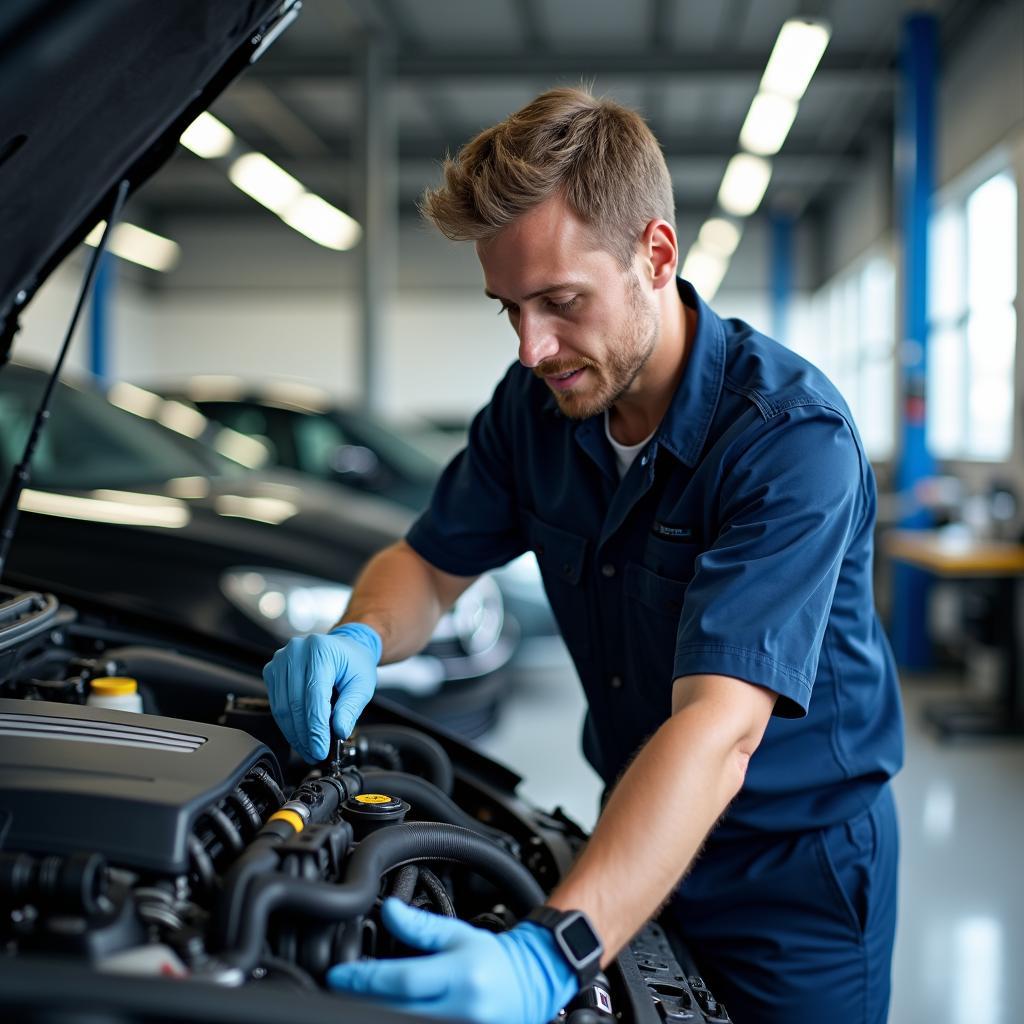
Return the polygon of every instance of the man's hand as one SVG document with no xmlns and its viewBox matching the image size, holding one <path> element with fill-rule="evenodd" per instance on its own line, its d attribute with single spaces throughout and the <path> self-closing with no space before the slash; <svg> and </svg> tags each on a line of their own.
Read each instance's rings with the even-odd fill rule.
<svg viewBox="0 0 1024 1024">
<path fill-rule="evenodd" d="M 313 763 L 327 758 L 331 733 L 346 738 L 375 691 L 377 666 L 381 658 L 382 642 L 376 631 L 363 623 L 348 623 L 325 634 L 292 639 L 277 652 L 263 670 L 272 712 L 282 732 L 290 744 L 307 762 Z M 336 689 L 339 695 L 332 714 L 331 697 Z"/>
<path fill-rule="evenodd" d="M 387 928 L 406 945 L 433 952 L 431 956 L 338 964 L 327 973 L 328 987 L 378 999 L 409 1012 L 467 1020 L 482 1024 L 547 1024 L 577 991 L 577 979 L 548 930 L 528 921 L 503 934 L 495 934 L 460 921 L 411 908 L 393 897 L 383 903 L 382 916 Z"/>
</svg>

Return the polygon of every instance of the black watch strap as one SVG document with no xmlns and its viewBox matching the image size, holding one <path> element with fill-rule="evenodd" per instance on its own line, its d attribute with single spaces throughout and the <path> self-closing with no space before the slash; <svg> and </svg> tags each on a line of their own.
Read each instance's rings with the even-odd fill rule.
<svg viewBox="0 0 1024 1024">
<path fill-rule="evenodd" d="M 542 926 L 551 931 L 557 946 L 577 976 L 581 987 L 590 983 L 600 971 L 601 958 L 604 951 L 602 942 L 585 914 L 578 910 L 563 911 L 542 904 L 530 911 L 524 919 Z"/>
</svg>

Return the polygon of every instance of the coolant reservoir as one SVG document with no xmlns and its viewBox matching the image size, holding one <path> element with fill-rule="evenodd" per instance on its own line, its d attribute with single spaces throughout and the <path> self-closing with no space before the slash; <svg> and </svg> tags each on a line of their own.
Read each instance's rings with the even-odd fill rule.
<svg viewBox="0 0 1024 1024">
<path fill-rule="evenodd" d="M 108 708 L 116 710 L 141 713 L 143 709 L 141 696 L 138 691 L 138 684 L 136 678 L 108 676 L 94 678 L 90 684 L 90 691 L 86 701 L 88 706 Z"/>
</svg>

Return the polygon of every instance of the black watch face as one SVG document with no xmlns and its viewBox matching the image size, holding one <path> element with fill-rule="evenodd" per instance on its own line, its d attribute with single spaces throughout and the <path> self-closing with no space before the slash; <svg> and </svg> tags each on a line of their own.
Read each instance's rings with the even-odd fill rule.
<svg viewBox="0 0 1024 1024">
<path fill-rule="evenodd" d="M 594 933 L 585 919 L 578 916 L 559 931 L 569 951 L 577 961 L 581 961 L 592 955 L 595 950 L 597 943 Z"/>
</svg>

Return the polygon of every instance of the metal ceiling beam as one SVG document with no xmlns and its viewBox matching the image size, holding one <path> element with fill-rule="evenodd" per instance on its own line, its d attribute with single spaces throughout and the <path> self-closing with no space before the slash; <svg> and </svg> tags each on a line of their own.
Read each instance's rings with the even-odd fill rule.
<svg viewBox="0 0 1024 1024">
<path fill-rule="evenodd" d="M 420 81 L 429 79 L 550 77 L 563 78 L 598 74 L 602 77 L 623 76 L 638 79 L 669 78 L 675 81 L 693 79 L 705 85 L 735 78 L 744 82 L 762 75 L 768 55 L 735 53 L 727 55 L 665 51 L 570 53 L 547 51 L 504 52 L 429 52 L 401 50 L 396 54 L 394 76 L 397 81 Z M 332 52 L 273 56 L 255 65 L 249 74 L 267 79 L 314 80 L 355 75 L 356 55 Z M 880 65 L 878 58 L 859 52 L 827 52 L 814 78 L 864 88 L 892 89 L 895 83 L 895 73 L 887 62 Z"/>
<path fill-rule="evenodd" d="M 186 203 L 144 193 L 136 201 L 137 218 L 142 220 L 152 229 L 174 234 L 175 226 L 188 221 L 200 222 L 204 226 L 227 230 L 245 225 L 252 225 L 262 221 L 267 227 L 289 231 L 275 215 L 256 204 L 245 206 L 225 206 L 216 195 L 192 196 Z M 685 201 L 676 198 L 676 215 L 678 219 L 704 219 L 715 199 L 715 190 L 710 190 L 706 197 L 698 201 L 688 197 Z M 399 218 L 403 223 L 422 222 L 420 211 L 411 196 L 400 201 L 398 208 Z"/>
<path fill-rule="evenodd" d="M 658 138 L 663 152 L 668 161 L 700 161 L 731 158 L 738 149 L 736 133 L 723 134 L 714 136 L 701 135 Z M 788 139 L 781 153 L 773 159 L 779 167 L 798 159 L 832 164 L 854 162 L 862 155 L 856 140 L 844 132 L 840 141 Z M 399 158 L 402 164 L 418 162 L 439 164 L 447 152 L 456 152 L 475 132 L 467 127 L 464 133 L 453 133 L 447 138 L 431 135 L 427 136 L 401 137 L 399 141 Z M 290 172 L 299 176 L 304 163 L 313 166 L 324 161 L 290 159 L 289 154 L 267 138 L 261 148 L 271 159 L 280 160 Z M 353 156 L 352 142 L 346 137 L 339 136 L 328 139 L 332 149 L 330 160 L 344 162 Z"/>
<path fill-rule="evenodd" d="M 398 51 L 413 54 L 423 53 L 425 48 L 421 38 L 405 18 L 401 16 L 392 0 L 349 0 L 349 4 L 366 27 L 370 36 L 378 35 L 391 41 Z M 436 127 L 439 137 L 452 132 L 455 123 L 453 110 L 436 89 L 425 87 L 419 93 L 422 102 Z M 389 80 L 396 78 L 393 69 L 389 75 Z M 393 68 L 395 62 L 393 56 L 389 61 Z"/>
</svg>

